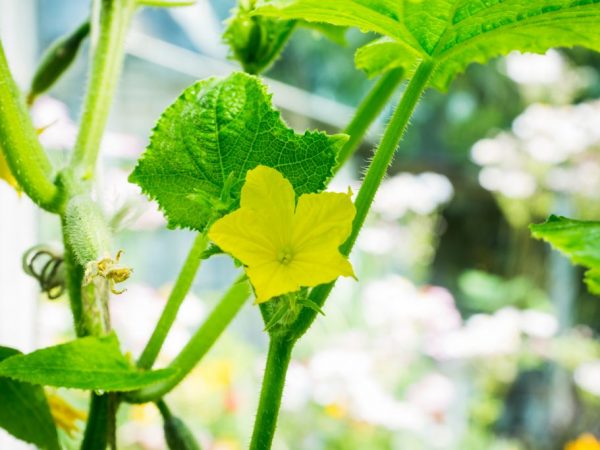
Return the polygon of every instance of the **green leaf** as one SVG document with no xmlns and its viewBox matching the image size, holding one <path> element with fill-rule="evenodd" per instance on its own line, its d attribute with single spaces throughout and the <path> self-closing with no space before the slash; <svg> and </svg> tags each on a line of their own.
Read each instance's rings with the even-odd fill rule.
<svg viewBox="0 0 600 450">
<path fill-rule="evenodd" d="M 514 50 L 542 53 L 553 47 L 581 46 L 600 51 L 600 0 L 349 0 L 342 2 L 338 0 L 263 0 L 263 7 L 257 11 L 262 15 L 290 20 L 295 18 L 344 26 L 351 26 L 381 34 L 383 38 L 359 49 L 356 55 L 357 66 L 374 75 L 395 67 L 404 67 L 409 77 L 420 61 L 431 59 L 436 63 L 437 69 L 430 83 L 441 90 L 445 90 L 456 75 L 473 62 L 483 63 Z"/>
<path fill-rule="evenodd" d="M 132 366 L 128 360 L 120 351 L 118 338 L 113 334 L 102 337 L 86 337 L 63 344 L 39 350 L 26 355 L 16 355 L 8 358 L 0 363 L 0 376 L 7 377 L 15 380 L 33 384 L 101 391 L 128 391 L 138 389 L 159 382 L 165 381 L 175 375 L 175 370 L 167 369 L 152 371 L 142 371 Z"/>
<path fill-rule="evenodd" d="M 305 21 L 298 21 L 298 26 L 311 30 L 325 37 L 331 41 L 341 46 L 345 46 L 348 44 L 346 36 L 347 27 L 342 27 L 329 24 L 325 23 L 311 22 Z"/>
<path fill-rule="evenodd" d="M 595 295 L 600 296 L 600 269 L 590 269 L 585 273 L 584 280 L 590 292 Z"/>
<path fill-rule="evenodd" d="M 302 135 L 296 134 L 281 120 L 279 112 L 273 109 L 270 96 L 257 78 L 243 73 L 235 73 L 226 78 L 211 78 L 192 85 L 163 113 L 154 130 L 149 146 L 130 177 L 130 181 L 138 184 L 149 197 L 156 199 L 167 217 L 170 227 L 185 227 L 203 231 L 211 223 L 237 207 L 241 188 L 245 180 L 246 172 L 260 165 L 276 168 L 291 182 L 298 195 L 323 190 L 331 175 L 337 154 L 348 137 L 344 135 L 329 136 L 319 132 L 306 132 Z"/>
<path fill-rule="evenodd" d="M 55 423 L 52 418 L 45 394 L 41 387 L 0 377 L 0 427 L 19 439 L 35 445 L 43 449 L 56 450 L 60 449 Z M 0 361 L 13 356 L 21 354 L 16 350 L 5 347 L 0 347 Z"/>
<path fill-rule="evenodd" d="M 534 237 L 550 243 L 553 247 L 567 255 L 573 263 L 582 265 L 590 269 L 585 273 L 585 280 L 590 292 L 600 296 L 600 222 L 590 221 L 582 221 L 552 215 L 545 223 L 531 225 L 530 228 Z"/>
</svg>

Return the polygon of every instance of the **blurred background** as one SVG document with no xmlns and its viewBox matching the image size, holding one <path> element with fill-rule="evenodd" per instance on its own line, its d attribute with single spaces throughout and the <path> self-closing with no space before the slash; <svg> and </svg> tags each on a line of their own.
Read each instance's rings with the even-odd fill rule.
<svg viewBox="0 0 600 450">
<path fill-rule="evenodd" d="M 360 282 L 340 280 L 322 315 L 296 349 L 288 377 L 275 450 L 319 450 L 398 449 L 421 450 L 599 450 L 600 444 L 590 437 L 568 444 L 586 433 L 600 435 L 600 300 L 585 292 L 579 269 L 541 243 L 531 239 L 527 226 L 554 213 L 582 219 L 600 218 L 600 55 L 575 49 L 549 52 L 545 55 L 511 54 L 484 66 L 473 66 L 453 83 L 448 94 L 429 91 L 419 106 L 352 257 Z M 125 251 L 124 262 L 135 270 L 124 294 L 112 299 L 113 322 L 126 351 L 137 357 L 148 339 L 194 236 L 189 231 L 167 230 L 160 212 L 126 181 L 161 111 L 195 80 L 239 69 L 220 38 L 234 0 L 199 0 L 197 6 L 177 9 L 145 9 L 137 13 L 127 45 L 127 59 L 103 148 L 104 158 L 96 194 L 110 216 L 128 208 L 119 224 L 118 245 Z M 206 450 L 240 450 L 247 447 L 256 408 L 267 343 L 258 309 L 249 303 L 191 376 L 166 398 L 175 413 L 184 419 Z M 297 29 L 282 56 L 266 74 L 276 104 L 294 129 L 316 128 L 334 132 L 342 129 L 373 82 L 353 67 L 353 50 L 374 37 L 349 30 L 343 46 L 307 29 Z M 0 183 L 0 343 L 26 351 L 72 339 L 71 318 L 65 298 L 49 302 L 20 270 L 23 251 L 40 242 L 60 247 L 58 219 L 37 211 L 28 200 Z M 0 0 L 0 35 L 17 79 L 25 90 L 42 51 L 55 39 L 78 26 L 89 15 L 89 3 L 79 0 Z M 59 166 L 66 161 L 75 138 L 87 67 L 87 46 L 73 67 L 48 95 L 39 99 L 31 110 L 37 127 L 48 127 L 39 137 Z M 160 358 L 161 367 L 175 356 L 237 273 L 227 257 L 215 257 L 203 266 Z M 159 412 L 151 405 L 121 408 L 120 449 L 165 449 Z M 332 184 L 333 191 L 359 186 L 359 177 L 391 111 L 390 105 L 371 131 L 358 154 Z M 81 392 L 62 390 L 53 392 L 84 411 L 88 401 Z M 66 448 L 75 448 L 81 431 L 61 432 Z M 5 436 L 0 436 L 0 449 L 21 448 Z"/>
</svg>

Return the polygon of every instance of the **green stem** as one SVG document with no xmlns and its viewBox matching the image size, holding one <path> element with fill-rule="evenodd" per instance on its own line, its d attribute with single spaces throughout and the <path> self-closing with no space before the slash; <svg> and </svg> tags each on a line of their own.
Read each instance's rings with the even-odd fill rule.
<svg viewBox="0 0 600 450">
<path fill-rule="evenodd" d="M 135 9 L 136 0 L 94 0 L 91 24 L 92 29 L 91 50 L 93 57 L 91 65 L 90 74 L 80 127 L 71 164 L 78 169 L 79 175 L 86 179 L 93 176 L 102 138 L 108 118 L 112 101 L 124 58 L 124 50 L 125 38 L 129 23 Z"/>
<path fill-rule="evenodd" d="M 60 195 L 53 179 L 53 169 L 50 162 L 40 144 L 34 127 L 21 94 L 10 72 L 1 42 L 0 44 L 0 151 L 3 151 L 12 173 L 23 191 L 37 204 L 42 208 L 55 213 L 60 206 Z"/>
<path fill-rule="evenodd" d="M 108 445 L 112 449 L 116 449 L 116 439 L 115 435 L 116 429 L 115 417 L 118 400 L 114 394 L 106 394 L 100 395 L 92 392 L 89 414 L 83 440 L 81 446 L 81 450 L 106 450 Z"/>
<path fill-rule="evenodd" d="M 429 80 L 436 66 L 430 61 L 423 61 L 408 85 L 400 103 L 387 126 L 381 142 L 369 167 L 355 201 L 356 213 L 351 234 L 347 241 L 341 246 L 340 250 L 345 256 L 349 255 L 363 226 L 376 193 L 386 174 L 396 149 L 399 144 L 418 101 L 428 85 Z M 292 332 L 295 340 L 301 337 L 310 326 L 316 317 L 317 313 L 309 308 L 304 308 L 294 324 Z M 309 298 L 318 305 L 322 306 L 330 293 L 335 283 L 335 281 L 326 285 L 322 285 L 313 289 Z"/>
<path fill-rule="evenodd" d="M 151 368 L 154 363 L 175 320 L 180 307 L 190 289 L 194 279 L 202 261 L 201 257 L 208 244 L 208 240 L 205 234 L 203 233 L 197 236 L 192 246 L 181 271 L 172 290 L 161 316 L 155 328 L 151 337 L 138 361 L 138 367 L 145 369 Z"/>
<path fill-rule="evenodd" d="M 82 266 L 76 263 L 72 248 L 68 245 L 65 245 L 64 256 L 64 262 L 67 276 L 66 281 L 66 285 L 70 303 L 70 307 L 73 317 L 75 331 L 77 337 L 83 337 L 89 334 L 86 329 L 85 320 L 83 314 L 83 302 L 81 288 L 84 276 L 84 270 Z"/>
<path fill-rule="evenodd" d="M 272 443 L 275 432 L 285 381 L 286 374 L 290 361 L 294 342 L 281 337 L 271 337 L 257 413 L 254 426 L 254 429 L 249 450 L 266 450 L 271 448 Z"/>
<path fill-rule="evenodd" d="M 367 131 L 371 125 L 380 114 L 394 92 L 402 80 L 404 73 L 404 69 L 394 69 L 383 75 L 359 105 L 352 120 L 343 132 L 349 135 L 349 139 L 340 151 L 334 173 L 336 173 L 342 167 L 355 151 L 362 141 Z"/>
<path fill-rule="evenodd" d="M 164 382 L 127 394 L 125 400 L 131 403 L 143 403 L 157 400 L 177 386 L 197 364 L 208 351 L 237 314 L 251 293 L 249 284 L 244 275 L 236 281 L 225 294 L 201 327 L 196 332 L 180 353 L 173 361 L 169 367 L 177 370 L 177 375 Z"/>
<path fill-rule="evenodd" d="M 427 87 L 431 75 L 436 66 L 430 61 L 423 61 L 417 69 L 387 127 L 381 142 L 369 167 L 355 201 L 356 213 L 351 234 L 347 241 L 341 247 L 342 254 L 349 255 L 365 221 L 377 191 L 386 174 L 395 152 L 404 134 L 411 116 L 422 94 Z"/>
</svg>

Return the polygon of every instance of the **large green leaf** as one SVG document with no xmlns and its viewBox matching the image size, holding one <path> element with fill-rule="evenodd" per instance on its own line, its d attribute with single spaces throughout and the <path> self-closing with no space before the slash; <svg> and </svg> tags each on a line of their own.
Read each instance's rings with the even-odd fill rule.
<svg viewBox="0 0 600 450">
<path fill-rule="evenodd" d="M 261 164 L 275 168 L 288 177 L 298 195 L 322 190 L 330 176 L 338 151 L 348 138 L 343 135 L 328 136 L 319 132 L 306 132 L 302 135 L 296 134 L 281 120 L 279 112 L 273 109 L 270 96 L 257 78 L 243 73 L 235 73 L 226 78 L 211 78 L 192 85 L 163 113 L 155 128 L 148 148 L 129 179 L 140 185 L 145 193 L 158 201 L 168 220 L 171 227 L 185 227 L 202 231 L 212 222 L 236 207 L 247 171 Z"/>
<path fill-rule="evenodd" d="M 42 449 L 55 450 L 60 449 L 56 428 L 50 412 L 47 400 L 42 387 L 5 378 L 0 377 L 0 427 L 4 429 L 17 438 L 35 445 Z M 13 356 L 21 354 L 16 350 L 5 347 L 0 347 L 0 361 Z"/>
<path fill-rule="evenodd" d="M 549 242 L 553 247 L 567 255 L 573 263 L 582 265 L 590 269 L 586 273 L 585 280 L 591 292 L 600 295 L 600 222 L 575 220 L 563 217 L 550 216 L 545 223 L 531 225 L 530 228 L 534 237 Z"/>
<path fill-rule="evenodd" d="M 175 370 L 167 369 L 152 371 L 143 371 L 133 367 L 125 356 L 121 353 L 118 341 L 114 333 L 103 337 L 86 337 L 63 344 L 39 350 L 29 354 L 11 356 L 0 363 L 0 376 L 33 384 L 101 391 L 128 391 L 138 389 L 159 382 L 164 381 L 175 375 Z"/>
<path fill-rule="evenodd" d="M 441 90 L 446 89 L 455 76 L 473 62 L 484 63 L 493 58 L 515 50 L 542 53 L 552 47 L 564 47 L 581 46 L 600 51 L 600 0 L 345 0 L 263 0 L 263 7 L 259 9 L 260 14 L 287 19 L 301 18 L 314 21 L 356 27 L 385 36 L 358 50 L 356 57 L 357 65 L 373 75 L 395 67 L 403 67 L 409 76 L 421 60 L 432 59 L 438 66 L 431 83 Z"/>
</svg>

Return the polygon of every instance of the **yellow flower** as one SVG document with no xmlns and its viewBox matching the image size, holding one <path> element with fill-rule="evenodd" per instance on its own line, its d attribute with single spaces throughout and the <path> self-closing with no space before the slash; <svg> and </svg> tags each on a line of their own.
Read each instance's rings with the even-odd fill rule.
<svg viewBox="0 0 600 450">
<path fill-rule="evenodd" d="M 9 185 L 18 190 L 18 185 L 16 180 L 12 174 L 9 168 L 6 160 L 0 149 L 0 178 L 6 181 Z"/>
<path fill-rule="evenodd" d="M 84 421 L 88 418 L 86 413 L 75 408 L 56 393 L 48 393 L 47 398 L 51 413 L 57 426 L 66 432 L 70 437 L 80 430 L 76 422 Z"/>
<path fill-rule="evenodd" d="M 296 205 L 294 187 L 277 170 L 264 166 L 259 166 L 247 173 L 246 181 L 241 192 L 240 208 L 215 222 L 209 231 L 209 237 L 224 251 L 235 257 L 246 266 L 246 272 L 256 292 L 256 302 L 261 303 L 280 295 L 297 291 L 302 287 L 310 287 L 333 281 L 339 276 L 355 276 L 350 262 L 339 252 L 339 247 L 349 236 L 355 214 L 355 209 L 349 194 L 334 193 L 305 194 L 300 196 Z"/>
<path fill-rule="evenodd" d="M 580 436 L 577 440 L 569 442 L 565 447 L 565 450 L 600 450 L 600 442 L 591 434 L 587 433 Z"/>
</svg>

